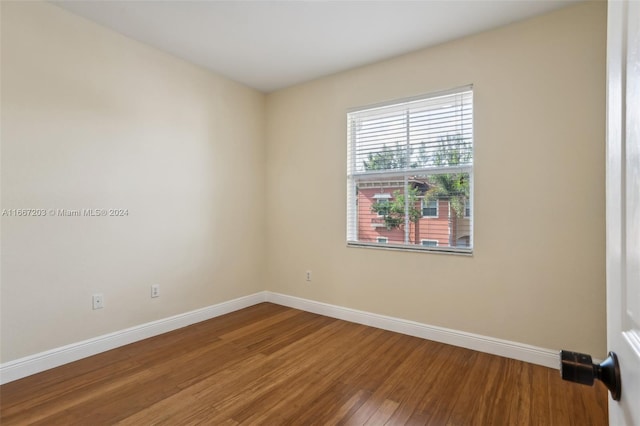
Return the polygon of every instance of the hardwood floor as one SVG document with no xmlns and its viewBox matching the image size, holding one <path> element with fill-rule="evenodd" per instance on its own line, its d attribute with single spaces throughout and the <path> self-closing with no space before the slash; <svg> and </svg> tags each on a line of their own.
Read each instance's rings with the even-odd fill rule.
<svg viewBox="0 0 640 426">
<path fill-rule="evenodd" d="M 414 425 L 603 425 L 607 423 L 607 393 L 601 384 L 591 387 L 563 382 L 555 370 L 326 317 L 267 303 L 249 308 L 91 357 L 0 386 L 0 424 L 86 425 L 109 424 L 134 425 L 160 424 L 173 425 L 201 424 L 218 425 L 253 424 L 273 425 L 292 424 Z"/>
</svg>

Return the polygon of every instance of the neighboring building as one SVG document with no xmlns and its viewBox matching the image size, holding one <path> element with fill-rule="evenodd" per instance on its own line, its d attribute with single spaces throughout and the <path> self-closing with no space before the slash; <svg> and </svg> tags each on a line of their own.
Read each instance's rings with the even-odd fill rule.
<svg viewBox="0 0 640 426">
<path fill-rule="evenodd" d="M 466 206 L 464 216 L 459 218 L 452 209 L 449 200 L 444 198 L 429 201 L 424 199 L 424 190 L 419 196 L 415 208 L 420 209 L 421 216 L 416 223 L 409 222 L 409 233 L 405 236 L 405 226 L 389 229 L 385 225 L 384 215 L 376 213 L 371 207 L 376 203 L 392 201 L 395 191 L 402 190 L 403 182 L 371 182 L 369 183 L 361 183 L 358 188 L 357 198 L 358 212 L 357 216 L 358 224 L 358 240 L 364 242 L 373 242 L 393 244 L 404 244 L 407 236 L 408 243 L 430 247 L 469 247 L 471 239 L 470 206 Z"/>
</svg>

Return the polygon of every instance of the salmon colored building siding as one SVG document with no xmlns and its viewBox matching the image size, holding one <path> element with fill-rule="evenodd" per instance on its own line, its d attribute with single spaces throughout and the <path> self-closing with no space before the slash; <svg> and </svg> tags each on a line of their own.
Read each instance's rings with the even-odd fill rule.
<svg viewBox="0 0 640 426">
<path fill-rule="evenodd" d="M 417 234 L 418 235 L 417 242 L 419 245 L 424 240 L 433 241 L 437 241 L 439 246 L 449 246 L 450 228 L 450 220 L 449 202 L 445 199 L 439 199 L 437 202 L 437 216 L 424 216 L 419 219 L 417 229 L 418 227 Z"/>
<path fill-rule="evenodd" d="M 381 189 L 379 188 L 366 188 L 358 190 L 358 196 L 357 200 L 358 204 L 358 241 L 367 242 L 377 242 L 379 238 L 387 238 L 389 243 L 404 243 L 405 234 L 404 229 L 395 229 L 389 230 L 385 227 L 383 216 L 378 216 L 376 212 L 372 210 L 372 206 L 380 199 L 385 198 L 375 198 L 384 195 L 392 196 L 393 191 L 400 189 L 399 187 L 393 187 Z M 415 227 L 411 223 L 410 238 L 411 243 L 416 243 L 411 234 Z"/>
<path fill-rule="evenodd" d="M 358 241 L 367 242 L 378 242 L 378 238 L 387 238 L 386 242 L 390 244 L 405 244 L 405 231 L 404 227 L 389 230 L 385 226 L 383 216 L 379 216 L 372 208 L 373 204 L 384 199 L 392 199 L 394 191 L 403 189 L 400 187 L 369 188 L 359 188 L 357 197 L 358 209 Z M 422 216 L 416 224 L 410 222 L 409 235 L 409 244 L 422 245 L 423 240 L 437 241 L 437 245 L 447 247 L 456 245 L 457 235 L 461 236 L 468 227 L 469 219 L 457 219 L 450 209 L 449 200 L 440 198 L 437 202 L 437 216 Z M 414 206 L 422 211 L 421 201 Z M 466 227 L 463 222 L 467 223 Z M 469 235 L 468 231 L 465 235 Z"/>
</svg>

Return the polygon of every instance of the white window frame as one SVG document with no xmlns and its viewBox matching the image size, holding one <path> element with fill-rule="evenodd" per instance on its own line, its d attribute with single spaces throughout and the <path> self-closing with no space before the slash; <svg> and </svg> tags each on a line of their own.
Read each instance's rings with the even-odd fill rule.
<svg viewBox="0 0 640 426">
<path fill-rule="evenodd" d="M 379 203 L 382 200 L 387 200 L 385 201 L 390 202 L 392 198 L 392 195 L 388 193 L 378 193 L 374 195 L 374 197 L 375 203 Z M 383 215 L 378 212 L 376 212 L 378 218 L 384 217 L 384 215 Z"/>
<path fill-rule="evenodd" d="M 409 251 L 434 251 L 434 247 L 425 247 L 412 241 L 409 232 L 411 223 L 406 215 L 402 229 L 405 233 L 404 243 L 372 243 L 358 240 L 358 231 L 359 211 L 357 202 L 359 186 L 367 187 L 383 185 L 387 182 L 404 180 L 406 195 L 409 180 L 447 173 L 464 174 L 469 176 L 469 203 L 474 198 L 474 183 L 473 162 L 475 147 L 473 135 L 473 86 L 469 85 L 463 87 L 416 97 L 348 110 L 347 123 L 347 245 L 351 247 L 391 248 Z M 453 96 L 468 96 L 460 108 L 460 114 L 465 114 L 460 122 L 454 120 L 442 122 L 446 125 L 456 126 L 456 123 L 462 123 L 460 128 L 454 127 L 453 135 L 463 135 L 460 140 L 465 144 L 470 144 L 470 159 L 463 163 L 446 163 L 424 162 L 418 162 L 418 166 L 409 166 L 407 162 L 413 162 L 416 138 L 410 139 L 410 134 L 416 127 L 407 127 L 406 142 L 402 142 L 399 151 L 396 144 L 396 152 L 402 152 L 407 145 L 407 158 L 398 157 L 402 162 L 398 167 L 397 162 L 387 168 L 387 160 L 384 156 L 381 168 L 362 169 L 362 155 L 366 152 L 361 148 L 357 150 L 355 139 L 360 125 L 355 125 L 353 120 L 369 120 L 369 126 L 380 126 L 383 115 L 376 116 L 378 110 L 383 110 L 382 114 L 397 114 L 386 116 L 397 121 L 398 112 L 407 109 L 407 117 L 406 126 L 413 126 L 425 117 L 431 123 L 435 123 L 434 116 L 428 116 L 430 105 L 418 112 L 421 116 L 412 116 L 411 103 L 423 109 L 421 102 L 438 102 L 438 98 Z M 465 218 L 469 218 L 470 247 L 464 248 L 439 245 L 437 251 L 446 253 L 473 254 L 473 212 L 467 217 L 465 208 Z M 440 214 L 439 199 L 436 203 L 437 216 L 421 216 L 427 218 L 437 218 Z M 378 147 L 372 151 L 377 153 L 381 143 L 376 142 Z M 436 137 L 441 134 L 428 129 Z M 427 141 L 427 149 L 432 145 Z M 392 144 L 392 139 L 385 136 L 388 140 Z M 353 119 L 352 116 L 365 117 Z M 433 108 L 451 108 L 439 106 Z M 420 205 L 422 211 L 422 199 Z"/>
<path fill-rule="evenodd" d="M 437 247 L 439 246 L 439 242 L 438 240 L 426 239 L 421 239 L 421 246 L 426 247 L 431 247 L 429 248 Z M 435 243 L 435 245 L 427 245 L 425 244 L 426 242 Z"/>
<path fill-rule="evenodd" d="M 440 211 L 439 210 L 439 199 L 431 200 L 425 200 L 423 197 L 421 200 L 421 211 L 422 217 L 427 218 L 439 218 Z M 425 206 L 427 202 L 435 202 L 436 214 L 434 215 L 424 215 L 424 212 L 425 208 L 430 208 Z"/>
<path fill-rule="evenodd" d="M 378 244 L 388 244 L 388 237 L 377 237 L 376 240 Z"/>
</svg>

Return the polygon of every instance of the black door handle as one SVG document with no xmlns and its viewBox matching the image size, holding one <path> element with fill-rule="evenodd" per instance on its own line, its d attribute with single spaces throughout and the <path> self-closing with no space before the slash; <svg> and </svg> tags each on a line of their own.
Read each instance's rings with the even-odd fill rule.
<svg viewBox="0 0 640 426">
<path fill-rule="evenodd" d="M 593 364 L 591 355 L 562 350 L 560 353 L 560 371 L 562 379 L 569 381 L 587 385 L 593 385 L 595 379 L 602 381 L 607 387 L 611 393 L 612 399 L 619 401 L 621 394 L 621 380 L 619 364 L 615 352 L 609 352 L 608 358 L 600 364 Z"/>
</svg>

